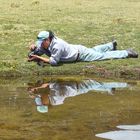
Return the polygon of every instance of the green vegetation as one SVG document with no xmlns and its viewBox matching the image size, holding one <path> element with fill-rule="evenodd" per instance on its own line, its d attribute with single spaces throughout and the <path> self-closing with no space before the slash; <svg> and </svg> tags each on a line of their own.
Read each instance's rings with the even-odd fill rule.
<svg viewBox="0 0 140 140">
<path fill-rule="evenodd" d="M 133 59 L 115 60 L 101 61 L 86 63 L 81 63 L 64 64 L 58 67 L 54 67 L 47 65 L 46 67 L 42 68 L 33 63 L 27 63 L 27 57 L 28 47 L 31 41 L 36 39 L 38 32 L 42 30 L 49 29 L 53 30 L 55 34 L 69 42 L 73 44 L 82 44 L 88 47 L 94 46 L 98 44 L 104 43 L 112 40 L 112 38 L 116 38 L 118 42 L 118 48 L 123 49 L 132 48 L 139 52 L 140 50 L 139 43 L 140 45 L 140 1 L 138 0 L 98 0 L 69 0 L 71 1 L 63 0 L 46 0 L 48 1 L 40 0 L 18 0 L 4 1 L 0 0 L 0 37 L 0 49 L 1 53 L 0 58 L 0 76 L 26 76 L 34 74 L 38 75 L 47 74 L 53 75 L 66 74 L 94 74 L 104 76 L 110 76 L 131 77 L 140 78 L 140 59 Z"/>
</svg>

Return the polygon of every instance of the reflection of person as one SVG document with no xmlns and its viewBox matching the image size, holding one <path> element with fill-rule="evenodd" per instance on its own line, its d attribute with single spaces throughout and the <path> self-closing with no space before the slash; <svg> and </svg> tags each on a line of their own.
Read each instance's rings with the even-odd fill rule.
<svg viewBox="0 0 140 140">
<path fill-rule="evenodd" d="M 105 44 L 96 46 L 92 48 L 88 48 L 82 45 L 75 45 L 69 44 L 65 41 L 61 39 L 54 36 L 52 32 L 46 31 L 41 31 L 38 35 L 36 45 L 32 44 L 30 47 L 31 51 L 35 49 L 35 46 L 37 46 L 37 54 L 32 54 L 30 58 L 28 60 L 30 61 L 36 59 L 42 60 L 43 61 L 52 65 L 58 65 L 59 62 L 67 62 L 86 61 L 104 60 L 107 59 L 115 59 L 126 58 L 130 57 L 137 58 L 138 56 L 138 54 L 132 50 L 131 49 L 125 50 L 116 50 L 117 42 L 115 41 Z M 48 58 L 39 56 L 43 54 L 45 54 L 50 57 Z"/>
<path fill-rule="evenodd" d="M 123 83 L 113 82 L 103 83 L 92 80 L 85 80 L 81 82 L 58 82 L 42 84 L 41 86 L 30 88 L 30 90 L 29 91 L 37 94 L 37 98 L 40 98 L 41 105 L 46 105 L 46 106 L 50 104 L 51 105 L 58 105 L 63 104 L 63 103 L 66 98 L 76 96 L 81 94 L 88 93 L 90 91 L 95 91 L 108 92 L 109 94 L 113 94 L 112 91 L 113 90 L 116 88 L 124 88 L 128 86 L 127 83 Z M 41 90 L 44 89 L 46 90 Z"/>
<path fill-rule="evenodd" d="M 41 113 L 45 113 L 48 112 L 48 108 L 49 102 L 48 96 L 46 92 L 44 94 L 44 92 L 40 94 L 33 94 L 31 93 L 36 93 L 37 91 L 38 90 L 43 88 L 47 88 L 48 86 L 48 84 L 42 84 L 41 86 L 35 87 L 31 87 L 33 88 L 29 87 L 28 90 L 30 93 L 30 97 L 34 99 L 35 101 L 35 103 L 37 107 L 37 111 Z"/>
</svg>

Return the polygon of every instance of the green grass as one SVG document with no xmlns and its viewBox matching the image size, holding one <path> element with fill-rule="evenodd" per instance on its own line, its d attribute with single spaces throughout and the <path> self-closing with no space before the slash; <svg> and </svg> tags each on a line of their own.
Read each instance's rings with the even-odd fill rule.
<svg viewBox="0 0 140 140">
<path fill-rule="evenodd" d="M 0 0 L 0 37 L 0 53 L 1 51 L 0 60 L 0 76 L 24 76 L 34 74 L 49 74 L 53 75 L 64 74 L 99 74 L 100 76 L 100 71 L 95 72 L 91 67 L 95 68 L 95 66 L 112 72 L 113 73 L 118 73 L 119 76 L 121 71 L 125 71 L 125 69 L 131 71 L 137 68 L 136 75 L 139 79 L 140 67 L 140 59 L 127 59 L 119 60 L 99 61 L 87 63 L 80 63 L 64 64 L 58 67 L 53 67 L 48 65 L 43 68 L 41 68 L 32 63 L 27 63 L 27 54 L 28 50 L 27 46 L 29 46 L 30 42 L 36 39 L 38 32 L 42 30 L 50 29 L 54 31 L 56 35 L 73 44 L 82 44 L 88 47 L 92 47 L 98 44 L 109 42 L 112 38 L 116 38 L 118 42 L 118 48 L 123 49 L 132 48 L 139 52 L 140 50 L 139 43 L 140 45 L 140 1 L 138 0 L 81 0 L 46 0 L 48 1 L 40 0 L 16 0 L 4 1 Z M 92 66 L 89 68 L 86 66 Z"/>
</svg>

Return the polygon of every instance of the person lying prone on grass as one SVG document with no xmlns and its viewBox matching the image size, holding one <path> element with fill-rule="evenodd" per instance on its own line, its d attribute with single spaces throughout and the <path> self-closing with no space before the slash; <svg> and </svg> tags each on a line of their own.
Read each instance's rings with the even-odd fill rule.
<svg viewBox="0 0 140 140">
<path fill-rule="evenodd" d="M 49 31 L 42 31 L 38 34 L 36 43 L 31 45 L 30 48 L 31 50 L 35 50 L 38 52 L 36 53 L 31 54 L 31 57 L 27 60 L 31 61 L 36 59 L 51 64 L 52 66 L 56 66 L 60 63 L 58 62 L 73 62 L 82 61 L 87 62 L 101 60 L 114 59 L 133 58 L 138 58 L 138 53 L 134 52 L 132 49 L 122 50 L 117 50 L 117 41 L 115 40 L 106 44 L 98 45 L 94 47 L 90 48 L 88 48 L 82 45 L 76 45 L 70 44 L 54 35 L 53 32 Z M 40 56 L 44 54 L 45 54 L 49 57 L 48 58 Z"/>
</svg>

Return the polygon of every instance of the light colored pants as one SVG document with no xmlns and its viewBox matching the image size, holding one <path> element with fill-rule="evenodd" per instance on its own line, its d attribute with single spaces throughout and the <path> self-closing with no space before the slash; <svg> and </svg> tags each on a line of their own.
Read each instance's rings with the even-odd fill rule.
<svg viewBox="0 0 140 140">
<path fill-rule="evenodd" d="M 124 88 L 128 87 L 128 84 L 124 82 L 123 83 L 119 82 L 109 82 L 107 83 L 99 82 L 92 80 L 84 80 L 86 81 L 82 81 L 78 86 L 78 92 L 81 94 L 86 93 L 90 91 L 97 91 L 104 92 L 108 92 L 108 94 L 112 94 L 112 89 L 115 88 Z"/>
<path fill-rule="evenodd" d="M 80 61 L 94 61 L 98 60 L 113 59 L 119 59 L 128 57 L 128 52 L 125 50 L 117 50 L 113 51 L 113 46 L 112 42 L 105 44 L 96 46 L 92 48 L 87 48 L 83 46 L 82 47 L 80 51 L 79 60 Z"/>
</svg>

